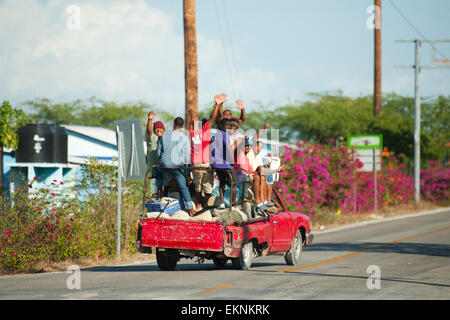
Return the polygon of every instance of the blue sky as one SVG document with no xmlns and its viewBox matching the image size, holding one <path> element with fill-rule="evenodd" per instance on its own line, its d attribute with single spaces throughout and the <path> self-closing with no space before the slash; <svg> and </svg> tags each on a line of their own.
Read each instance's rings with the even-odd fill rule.
<svg viewBox="0 0 450 320">
<path fill-rule="evenodd" d="M 2 0 L 0 4 L 0 35 L 2 42 L 8 44 L 0 46 L 0 99 L 17 104 L 28 99 L 47 97 L 56 101 L 67 101 L 93 96 L 120 101 L 142 100 L 161 108 L 181 114 L 184 110 L 184 80 L 182 0 L 91 1 L 71 0 L 27 1 Z M 352 96 L 371 94 L 373 89 L 373 30 L 367 29 L 366 22 L 369 16 L 366 10 L 373 0 L 282 0 L 278 1 L 258 0 L 196 0 L 199 77 L 199 106 L 203 109 L 217 92 L 228 92 L 230 103 L 241 97 L 249 110 L 262 105 L 274 107 L 295 100 L 306 99 L 305 93 L 342 90 L 344 94 Z M 420 37 L 392 6 L 392 1 L 421 33 L 431 39 L 450 39 L 450 1 L 444 0 L 382 0 L 383 13 L 382 32 L 382 91 L 413 96 L 413 69 L 396 69 L 393 65 L 414 63 L 414 44 L 393 43 L 395 39 L 412 39 Z M 424 69 L 422 75 L 422 95 L 450 94 L 450 69 Z M 80 29 L 72 30 L 67 27 L 68 14 L 66 10 L 70 4 L 80 7 Z M 422 64 L 429 64 L 430 47 L 424 44 Z M 450 58 L 450 43 L 438 45 L 440 51 Z M 223 42 L 219 25 L 225 38 Z"/>
</svg>

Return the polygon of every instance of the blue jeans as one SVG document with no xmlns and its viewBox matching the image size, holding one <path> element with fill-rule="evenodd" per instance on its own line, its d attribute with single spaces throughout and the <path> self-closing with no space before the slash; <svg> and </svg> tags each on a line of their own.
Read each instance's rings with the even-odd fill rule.
<svg viewBox="0 0 450 320">
<path fill-rule="evenodd" d="M 189 189 L 186 184 L 186 171 L 181 169 L 173 170 L 166 170 L 161 168 L 155 167 L 156 187 L 159 188 L 163 186 L 163 173 L 169 174 L 173 179 L 175 179 L 179 189 L 181 197 L 184 203 L 184 208 L 188 210 L 192 208 L 191 199 Z"/>
</svg>

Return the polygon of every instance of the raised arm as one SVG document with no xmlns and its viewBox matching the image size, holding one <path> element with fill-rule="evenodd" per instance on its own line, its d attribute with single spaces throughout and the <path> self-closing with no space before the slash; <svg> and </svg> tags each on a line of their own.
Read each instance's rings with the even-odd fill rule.
<svg viewBox="0 0 450 320">
<path fill-rule="evenodd" d="M 148 114 L 147 131 L 148 137 L 150 138 L 152 136 L 153 132 L 153 126 L 152 121 L 155 115 L 155 113 L 154 111 L 150 111 Z"/>
<path fill-rule="evenodd" d="M 212 126 L 214 122 L 219 123 L 216 121 L 220 120 L 218 116 L 219 115 L 219 111 L 222 111 L 222 108 L 223 104 L 226 100 L 226 94 L 222 93 L 218 95 L 215 95 L 214 97 L 215 103 L 213 107 L 213 111 L 212 111 L 208 120 L 209 127 L 213 127 Z"/>
<path fill-rule="evenodd" d="M 238 99 L 236 102 L 237 106 L 236 107 L 241 110 L 240 120 L 238 118 L 239 126 L 245 121 L 246 117 L 245 108 L 243 104 L 242 100 Z"/>
<path fill-rule="evenodd" d="M 264 126 L 260 129 L 258 131 L 254 137 L 252 139 L 253 143 L 257 143 L 256 142 L 259 138 L 259 137 L 262 132 L 270 127 L 270 123 L 268 122 L 266 122 Z"/>
<path fill-rule="evenodd" d="M 219 126 L 219 123 L 223 116 L 223 104 L 220 104 L 218 107 L 218 112 L 217 116 L 215 120 L 217 126 Z"/>
</svg>

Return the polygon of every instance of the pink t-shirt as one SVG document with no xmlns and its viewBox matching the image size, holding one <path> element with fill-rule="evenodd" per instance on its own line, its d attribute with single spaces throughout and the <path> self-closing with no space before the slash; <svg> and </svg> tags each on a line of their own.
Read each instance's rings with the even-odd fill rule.
<svg viewBox="0 0 450 320">
<path fill-rule="evenodd" d="M 208 122 L 207 122 L 202 126 L 201 130 L 189 130 L 191 137 L 191 164 L 204 164 L 209 163 L 210 158 L 209 153 L 209 147 L 211 140 L 211 129 Z"/>
<path fill-rule="evenodd" d="M 253 173 L 253 169 L 251 164 L 250 163 L 249 159 L 243 150 L 237 154 L 237 156 L 235 164 L 235 168 L 236 168 L 235 172 L 238 173 L 246 174 L 249 173 L 249 174 Z M 237 169 L 240 168 L 241 168 L 247 171 L 239 172 L 241 171 Z"/>
</svg>

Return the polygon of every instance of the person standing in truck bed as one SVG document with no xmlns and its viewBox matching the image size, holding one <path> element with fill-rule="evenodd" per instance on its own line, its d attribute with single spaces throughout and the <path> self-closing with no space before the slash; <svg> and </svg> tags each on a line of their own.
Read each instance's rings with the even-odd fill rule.
<svg viewBox="0 0 450 320">
<path fill-rule="evenodd" d="M 162 137 L 165 131 L 165 126 L 161 121 L 157 121 L 153 124 L 153 120 L 155 116 L 155 112 L 151 110 L 148 114 L 148 119 L 146 129 L 147 159 L 147 165 L 149 168 L 154 165 L 159 165 L 159 158 L 157 154 L 157 144 L 160 137 Z M 152 194 L 156 192 L 156 184 L 154 178 L 151 181 L 151 190 Z M 156 176 L 154 168 L 152 170 L 152 177 Z"/>
<path fill-rule="evenodd" d="M 160 159 L 161 166 L 173 168 L 183 167 L 190 164 L 190 143 L 189 134 L 183 129 L 184 121 L 181 117 L 177 117 L 174 121 L 173 131 L 158 140 L 157 153 Z M 160 176 L 165 172 L 169 174 L 172 178 L 176 180 L 185 209 L 189 212 L 190 216 L 194 216 L 195 212 L 192 205 L 190 193 L 187 184 L 188 173 L 187 170 L 181 169 L 161 169 L 159 167 L 157 171 Z M 157 179 L 157 183 L 158 193 L 162 188 L 162 180 Z"/>
<path fill-rule="evenodd" d="M 196 203 L 196 210 L 200 211 L 204 205 L 206 207 L 213 189 L 213 171 L 203 170 L 210 168 L 210 154 L 211 132 L 211 127 L 214 123 L 217 117 L 219 108 L 226 100 L 226 94 L 223 93 L 218 95 L 214 96 L 215 103 L 209 119 L 202 119 L 200 131 L 199 128 L 200 121 L 192 121 L 190 124 L 190 128 L 189 132 L 191 137 L 191 162 L 194 169 L 192 172 Z M 202 202 L 202 192 L 205 194 Z M 196 167 L 200 170 L 195 170 Z"/>
</svg>

